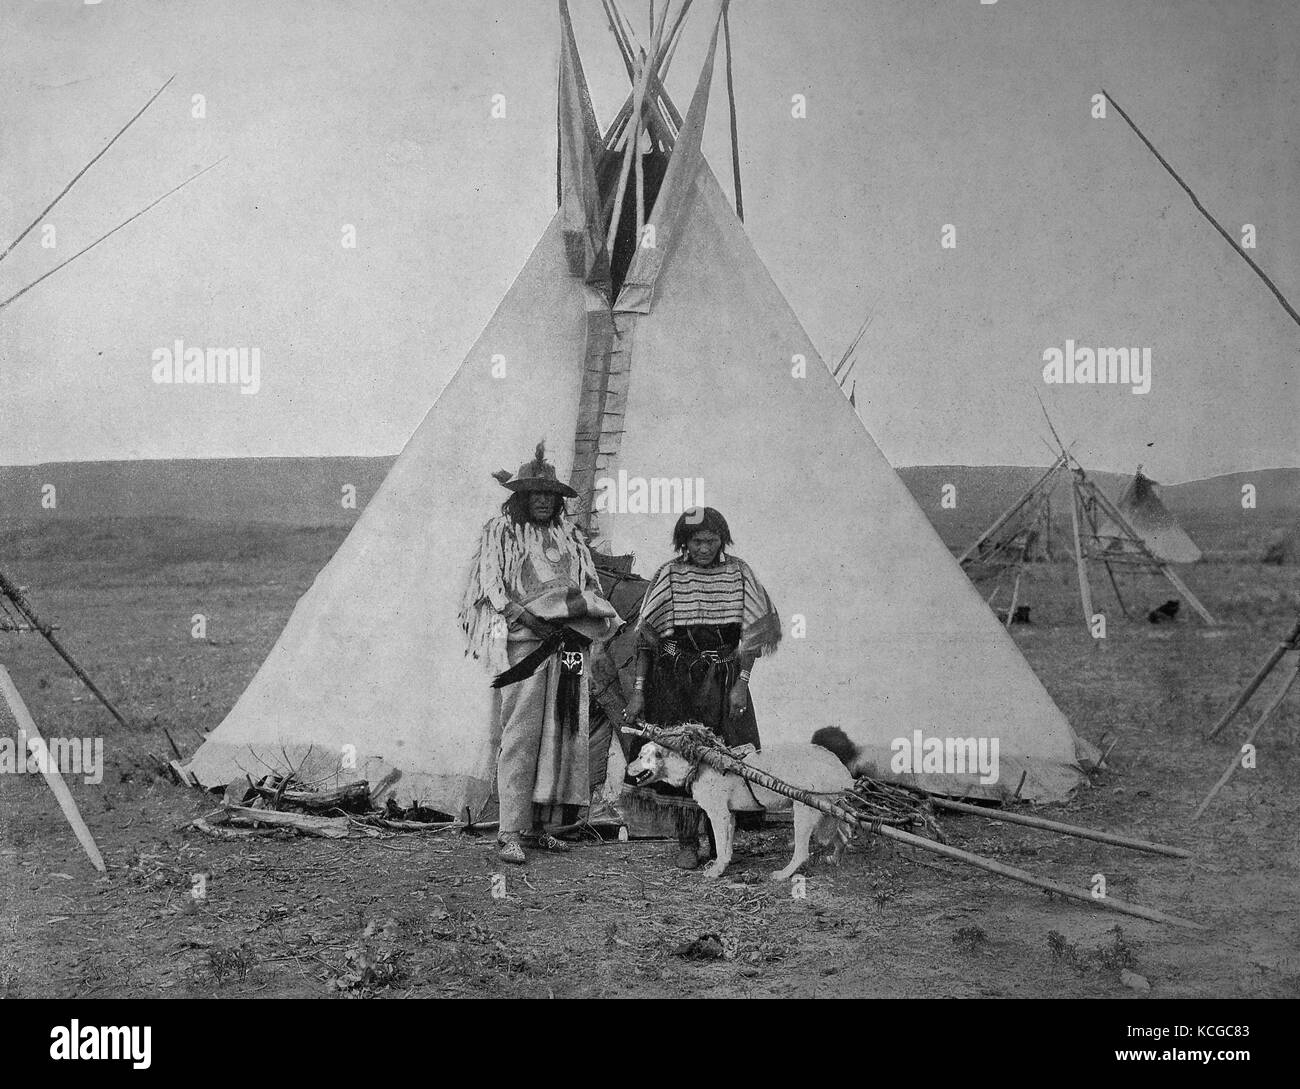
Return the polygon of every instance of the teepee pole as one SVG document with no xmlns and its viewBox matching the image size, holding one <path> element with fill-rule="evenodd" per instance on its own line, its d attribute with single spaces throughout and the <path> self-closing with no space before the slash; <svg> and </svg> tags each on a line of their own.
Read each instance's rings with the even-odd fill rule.
<svg viewBox="0 0 1300 1089">
<path fill-rule="evenodd" d="M 668 8 L 666 3 L 656 25 L 648 56 L 644 54 L 639 58 L 631 126 L 624 135 L 627 139 L 614 204 L 607 236 L 607 251 L 612 262 L 618 226 L 620 222 L 630 170 L 634 159 L 641 170 L 639 147 L 646 91 L 654 66 L 654 58 L 658 56 Z M 640 233 L 645 224 L 639 221 L 637 237 L 634 244 L 639 246 L 641 242 Z M 638 175 L 639 196 L 643 196 L 643 183 Z M 638 203 L 638 220 L 641 215 L 641 205 Z"/>
<path fill-rule="evenodd" d="M 724 3 L 722 13 L 726 59 L 725 68 L 729 107 L 734 193 L 737 218 L 743 223 L 744 216 L 739 153 L 737 112 L 733 74 L 731 38 L 729 24 L 729 1 Z"/>
<path fill-rule="evenodd" d="M 6 597 L 35 630 L 39 631 L 75 674 L 122 726 L 130 728 L 130 724 L 99 689 L 53 633 L 52 627 L 40 618 L 20 588 L 0 570 L 0 596 Z"/>
<path fill-rule="evenodd" d="M 1093 907 L 1196 930 L 1204 930 L 1203 925 L 1110 897 L 1099 898 L 1056 882 L 955 847 L 908 833 L 881 822 L 864 821 L 846 807 L 835 803 L 830 795 L 805 791 L 743 762 L 729 754 L 706 749 L 698 754 L 703 762 L 720 771 L 737 775 L 774 792 L 793 799 L 856 827 L 865 826 L 873 833 L 1075 900 Z M 647 724 L 640 727 L 622 727 L 624 732 L 647 738 L 675 751 L 673 739 L 660 728 Z"/>
<path fill-rule="evenodd" d="M 1128 612 L 1117 583 L 1111 563 L 1103 551 L 1102 562 L 1123 616 L 1129 618 Z M 1086 510 L 1093 539 L 1099 541 L 1099 528 L 1096 517 L 1092 510 Z"/>
<path fill-rule="evenodd" d="M 1161 562 L 1152 555 L 1146 546 L 1143 539 L 1133 528 L 1121 511 L 1094 485 L 1091 490 L 1096 502 L 1102 509 L 1104 514 L 1137 544 L 1148 564 L 1155 567 L 1174 587 L 1177 591 L 1201 617 L 1207 625 L 1213 626 L 1217 623 L 1214 618 L 1167 563 Z"/>
<path fill-rule="evenodd" d="M 1072 480 L 1072 500 L 1071 509 L 1073 538 L 1081 602 L 1084 613 L 1085 625 L 1090 631 L 1094 612 L 1081 540 L 1079 524 L 1079 508 L 1081 501 L 1077 480 Z"/>
<path fill-rule="evenodd" d="M 1125 618 L 1129 618 L 1129 614 L 1119 588 L 1111 565 L 1109 560 L 1103 559 L 1103 565 L 1107 573 L 1108 577 L 1122 614 Z"/>
<path fill-rule="evenodd" d="M 680 38 L 679 30 L 691 4 L 691 0 L 686 0 L 679 9 L 672 28 L 668 33 L 668 43 L 662 43 L 656 52 L 651 83 L 652 93 L 659 99 L 673 124 L 679 129 L 684 121 L 671 100 L 663 91 L 662 82 L 666 77 Z M 635 91 L 624 102 L 606 132 L 606 148 L 613 151 L 621 146 L 626 126 L 632 114 Z M 636 88 L 635 74 L 630 66 L 630 52 L 625 59 L 625 65 L 629 65 L 629 78 Z"/>
<path fill-rule="evenodd" d="M 1300 315 L 1259 265 L 1252 259 L 1232 236 L 1203 205 L 1189 186 L 1165 159 L 1122 107 L 1103 88 L 1102 93 L 1162 166 L 1185 192 L 1194 206 L 1260 278 L 1293 320 L 1300 326 Z"/>
<path fill-rule="evenodd" d="M 1286 681 L 1251 729 L 1242 743 L 1242 747 L 1252 744 L 1257 734 L 1279 709 L 1292 688 L 1300 678 L 1300 659 L 1296 669 Z M 1233 756 L 1221 777 L 1211 789 L 1192 816 L 1191 821 L 1199 819 L 1219 791 L 1225 786 L 1241 763 L 1242 755 L 1239 749 Z"/>
<path fill-rule="evenodd" d="M 635 71 L 632 53 L 629 45 L 622 33 L 621 28 L 616 21 L 614 12 L 611 5 L 610 0 L 601 0 L 607 17 L 610 30 L 617 44 L 626 69 L 629 80 L 635 82 Z"/>
<path fill-rule="evenodd" d="M 92 167 L 156 100 L 175 78 L 174 73 L 117 132 L 108 142 L 67 184 L 39 214 L 8 246 L 0 255 L 0 262 L 36 227 L 71 189 L 82 176 Z"/>
<path fill-rule="evenodd" d="M 1213 626 L 1217 623 L 1214 618 L 1170 566 L 1166 564 L 1159 564 L 1159 570 L 1164 576 L 1187 601 L 1208 625 Z"/>
<path fill-rule="evenodd" d="M 102 873 L 107 870 L 97 846 L 59 770 L 52 762 L 49 751 L 39 730 L 6 669 L 0 664 L 0 695 L 8 705 L 21 731 L 29 741 L 35 741 L 45 751 L 41 770 L 64 815 L 95 869 Z M 24 745 L 15 758 L 25 760 L 28 754 Z"/>
<path fill-rule="evenodd" d="M 619 8 L 616 0 L 609 0 L 624 36 L 634 57 L 641 49 L 640 43 L 631 20 L 626 17 Z"/>
<path fill-rule="evenodd" d="M 638 143 L 641 124 L 641 92 L 644 76 L 643 68 L 638 74 L 635 114 L 630 127 L 625 135 L 631 134 L 625 146 L 607 234 L 606 249 L 612 262 L 617 233 L 620 222 L 629 174 L 636 147 Z"/>
<path fill-rule="evenodd" d="M 1005 810 L 995 810 L 932 795 L 929 800 L 936 808 L 980 817 L 992 821 L 1028 826 L 1075 837 L 1125 847 L 1139 851 L 1176 858 L 1191 858 L 1191 852 L 1178 848 L 1063 823 L 1032 815 Z"/>
<path fill-rule="evenodd" d="M 1064 454 L 1061 454 L 1042 476 L 977 539 L 958 559 L 958 564 L 964 564 L 978 549 L 985 541 L 999 530 L 1020 510 L 1037 495 L 1050 478 L 1057 472 L 1064 459 Z"/>
<path fill-rule="evenodd" d="M 1017 566 L 1010 604 L 1008 610 L 1006 624 L 1006 629 L 1010 631 L 1014 619 L 1014 615 L 1018 599 L 1018 594 L 1023 568 L 1022 566 Z"/>
<path fill-rule="evenodd" d="M 1251 680 L 1217 722 L 1207 735 L 1207 739 L 1214 739 L 1247 703 L 1283 656 L 1290 650 L 1300 649 L 1300 619 L 1285 637 L 1273 650 Z"/>
<path fill-rule="evenodd" d="M 0 302 L 0 309 L 5 308 L 50 276 L 86 253 L 196 179 L 222 162 L 227 157 L 223 158 L 196 172 L 83 248 L 31 282 L 17 292 Z"/>
<path fill-rule="evenodd" d="M 641 153 L 640 146 L 640 132 L 636 136 L 637 147 L 633 153 L 635 168 L 636 194 L 636 245 L 640 246 L 644 236 L 646 216 L 646 204 L 644 166 L 644 157 Z"/>
</svg>

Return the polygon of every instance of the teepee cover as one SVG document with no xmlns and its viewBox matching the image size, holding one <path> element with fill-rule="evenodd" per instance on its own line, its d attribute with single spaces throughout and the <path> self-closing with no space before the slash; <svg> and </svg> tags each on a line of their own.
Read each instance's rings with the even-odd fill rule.
<svg viewBox="0 0 1300 1089">
<path fill-rule="evenodd" d="M 1143 474 L 1139 468 L 1120 499 L 1119 508 L 1132 528 L 1143 540 L 1149 552 L 1158 559 L 1171 563 L 1196 563 L 1202 558 L 1202 553 L 1161 500 L 1158 485 Z"/>
<path fill-rule="evenodd" d="M 482 525 L 504 498 L 490 471 L 515 464 L 546 433 L 562 480 L 574 467 L 564 441 L 590 413 L 592 363 L 604 352 L 592 473 L 704 482 L 706 503 L 724 511 L 735 537 L 735 552 L 757 569 L 787 625 L 780 651 L 755 666 L 752 687 L 764 742 L 807 741 L 819 727 L 841 726 L 884 772 L 936 741 L 956 755 L 966 741 L 997 742 L 997 779 L 970 768 L 899 775 L 936 791 L 993 798 L 1061 799 L 1080 781 L 1082 743 L 948 552 L 841 392 L 751 245 L 697 145 L 704 107 L 697 92 L 661 193 L 659 251 L 634 263 L 615 305 L 594 309 L 590 270 L 609 268 L 587 248 L 600 234 L 575 227 L 574 209 L 591 207 L 587 169 L 562 174 L 562 207 L 456 376 L 426 417 L 343 545 L 298 604 L 278 642 L 235 707 L 196 755 L 190 769 L 207 786 L 293 762 L 303 773 L 387 783 L 395 796 L 449 812 L 480 811 L 491 791 L 496 740 L 489 735 L 489 677 L 481 663 L 467 659 L 456 618 L 469 556 Z M 668 556 L 677 511 L 643 512 L 633 509 L 600 514 L 601 545 L 615 554 L 635 553 L 638 573 L 647 574 Z M 589 127 L 575 118 L 560 136 L 571 149 L 590 143 Z M 584 87 L 565 81 L 560 109 L 584 102 Z M 567 40 L 561 46 L 566 81 L 582 78 Z"/>
</svg>

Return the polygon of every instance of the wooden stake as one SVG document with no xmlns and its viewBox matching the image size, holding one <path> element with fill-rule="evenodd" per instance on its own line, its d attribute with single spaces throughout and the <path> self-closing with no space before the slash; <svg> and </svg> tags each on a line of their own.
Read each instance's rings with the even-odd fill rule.
<svg viewBox="0 0 1300 1089">
<path fill-rule="evenodd" d="M 1253 678 L 1207 735 L 1208 739 L 1213 739 L 1222 731 L 1254 694 L 1281 658 L 1290 650 L 1300 648 L 1300 619 L 1295 625 L 1281 643 L 1277 645 Z"/>
<path fill-rule="evenodd" d="M 1256 735 L 1280 707 L 1291 689 L 1300 677 L 1300 660 L 1296 670 L 1287 680 L 1248 733 L 1241 746 L 1252 744 Z M 1215 796 L 1228 782 L 1241 762 L 1242 754 L 1239 750 L 1233 757 L 1222 775 L 1206 796 L 1192 816 L 1191 821 L 1199 819 Z"/>
<path fill-rule="evenodd" d="M 47 783 L 55 796 L 65 816 L 95 869 L 100 872 L 106 872 L 106 867 L 98 848 L 70 792 L 57 767 L 51 762 L 49 749 L 4 665 L 0 665 L 0 693 L 7 703 L 21 731 L 25 733 L 28 740 L 36 740 L 45 751 L 45 758 L 42 762 L 42 770 Z M 26 761 L 27 753 L 25 745 L 16 755 L 16 759 Z"/>
<path fill-rule="evenodd" d="M 1002 810 L 994 810 L 931 795 L 930 801 L 937 808 L 981 817 L 989 820 L 1038 828 L 1071 836 L 1125 847 L 1144 852 L 1178 858 L 1191 858 L 1191 853 L 1186 850 L 1058 822 L 1037 816 Z"/>
<path fill-rule="evenodd" d="M 702 761 L 722 772 L 735 774 L 775 792 L 796 800 L 856 827 L 866 825 L 872 832 L 967 864 L 1105 910 L 1110 910 L 1154 921 L 1196 930 L 1207 929 L 1200 924 L 1109 897 L 1095 898 L 1090 894 L 945 844 L 937 843 L 878 822 L 865 822 L 845 807 L 837 804 L 827 794 L 815 794 L 799 789 L 728 754 L 706 749 L 699 754 Z M 676 751 L 673 745 L 674 737 L 658 727 L 647 724 L 641 727 L 621 727 L 626 732 L 645 737 Z"/>
</svg>

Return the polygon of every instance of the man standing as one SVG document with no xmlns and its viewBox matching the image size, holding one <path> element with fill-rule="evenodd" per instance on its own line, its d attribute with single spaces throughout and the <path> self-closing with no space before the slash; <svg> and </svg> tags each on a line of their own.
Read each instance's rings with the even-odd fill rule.
<svg viewBox="0 0 1300 1089">
<path fill-rule="evenodd" d="M 588 676 L 591 651 L 614 635 L 622 621 L 603 595 L 589 548 L 577 526 L 568 517 L 563 500 L 578 493 L 558 480 L 540 442 L 533 458 L 512 477 L 505 470 L 494 475 L 513 494 L 483 529 L 459 617 L 473 656 L 485 659 L 491 673 L 500 675 L 492 706 L 491 739 L 498 748 L 497 783 L 500 807 L 499 855 L 505 862 L 524 863 L 523 838 L 546 850 L 567 851 L 569 846 L 548 833 L 546 825 L 560 823 L 563 808 L 589 804 L 588 743 Z"/>
</svg>

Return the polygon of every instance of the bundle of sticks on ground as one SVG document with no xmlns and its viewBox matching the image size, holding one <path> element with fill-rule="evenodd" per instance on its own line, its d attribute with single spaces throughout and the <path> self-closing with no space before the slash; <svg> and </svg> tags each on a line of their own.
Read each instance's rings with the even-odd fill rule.
<svg viewBox="0 0 1300 1089">
<path fill-rule="evenodd" d="M 448 819 L 448 815 L 414 806 L 403 810 L 389 798 L 382 808 L 375 804 L 370 783 L 360 780 L 327 789 L 298 781 L 296 773 L 268 774 L 255 783 L 247 775 L 227 785 L 221 807 L 191 822 L 193 828 L 221 839 L 281 832 L 329 838 L 382 835 L 386 831 L 441 831 L 472 826 L 465 820 Z"/>
<path fill-rule="evenodd" d="M 947 844 L 932 815 L 935 809 L 972 815 L 995 821 L 1021 824 L 1064 835 L 1083 838 L 1170 857 L 1189 858 L 1190 853 L 1182 849 L 1080 827 L 1025 814 L 967 804 L 864 777 L 857 780 L 853 788 L 831 794 L 812 793 L 751 766 L 705 729 L 691 726 L 663 728 L 648 724 L 623 728 L 624 732 L 651 740 L 695 763 L 704 763 L 724 773 L 734 774 L 874 834 L 919 848 L 1099 908 L 1190 929 L 1205 929 L 1200 924 L 1107 896 L 1097 896 Z M 933 839 L 907 830 L 908 826 L 928 833 Z"/>
</svg>

